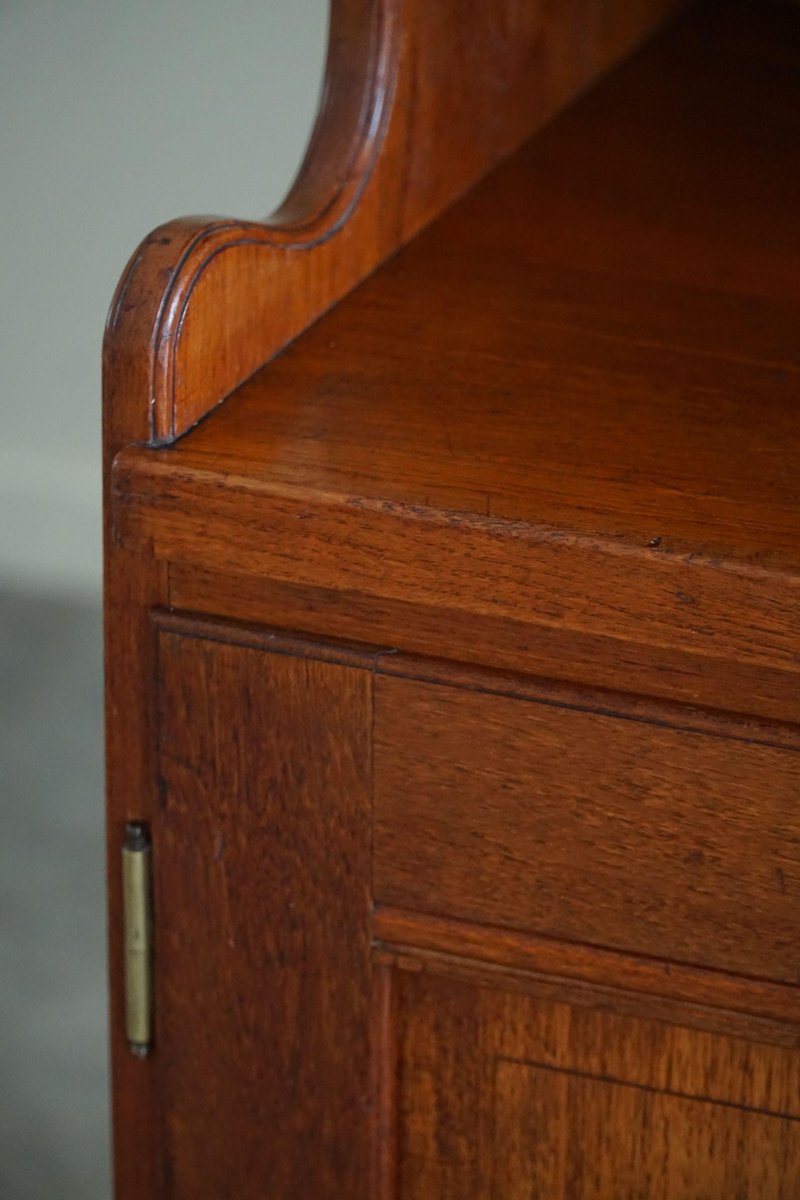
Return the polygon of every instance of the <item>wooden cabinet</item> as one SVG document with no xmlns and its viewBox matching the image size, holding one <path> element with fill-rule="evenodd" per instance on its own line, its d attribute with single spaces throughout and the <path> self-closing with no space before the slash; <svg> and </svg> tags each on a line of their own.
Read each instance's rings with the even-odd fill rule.
<svg viewBox="0 0 800 1200">
<path fill-rule="evenodd" d="M 772 4 L 694 6 L 625 58 L 676 4 L 534 6 L 344 0 L 333 5 L 329 85 L 308 161 L 286 207 L 270 224 L 172 222 L 142 244 L 119 287 L 106 338 L 108 812 L 112 1031 L 117 1200 L 784 1200 L 800 1194 L 800 502 L 798 498 L 800 338 L 794 179 L 800 132 L 800 12 Z M 146 855 L 150 871 L 127 960 L 121 848 Z M 134 985 L 144 1006 L 133 1038 L 125 1009 Z M 620 59 L 623 63 L 545 127 L 567 101 Z"/>
</svg>

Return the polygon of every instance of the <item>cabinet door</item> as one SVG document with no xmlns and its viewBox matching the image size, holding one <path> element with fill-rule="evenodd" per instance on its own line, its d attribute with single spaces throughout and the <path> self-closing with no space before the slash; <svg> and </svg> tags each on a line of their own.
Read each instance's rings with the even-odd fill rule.
<svg viewBox="0 0 800 1200">
<path fill-rule="evenodd" d="M 600 1200 L 782 1200 L 800 1193 L 800 1053 L 789 1044 L 792 1030 L 764 1020 L 758 1029 L 778 1028 L 781 1046 L 730 1036 L 721 1012 L 714 1032 L 653 1018 L 643 995 L 633 1013 L 612 1011 L 618 992 L 584 987 L 581 1005 L 558 964 L 559 942 L 553 938 L 548 977 L 520 965 L 514 991 L 496 963 L 469 961 L 463 943 L 429 949 L 413 935 L 417 916 L 405 922 L 407 939 L 375 941 L 382 914 L 373 912 L 373 748 L 376 780 L 384 779 L 388 725 L 372 747 L 374 661 L 237 633 L 227 642 L 181 621 L 158 632 L 156 731 L 158 801 L 151 815 L 155 914 L 155 1038 L 150 1058 L 134 1067 L 147 1075 L 156 1153 L 156 1200 Z M 419 803 L 414 772 L 398 772 L 396 805 Z"/>
<path fill-rule="evenodd" d="M 370 845 L 369 764 L 370 674 L 345 666 L 164 631 L 159 634 L 158 766 L 161 798 L 153 822 L 156 993 L 154 1050 L 144 1068 L 153 1072 L 163 1200 L 286 1200 L 366 1197 L 368 1167 L 369 849 Z"/>
<path fill-rule="evenodd" d="M 800 1062 L 797 1051 L 651 1020 L 462 983 L 424 973 L 396 971 L 399 1039 L 398 1151 L 400 1200 L 663 1200 L 783 1200 L 800 1195 Z"/>
</svg>

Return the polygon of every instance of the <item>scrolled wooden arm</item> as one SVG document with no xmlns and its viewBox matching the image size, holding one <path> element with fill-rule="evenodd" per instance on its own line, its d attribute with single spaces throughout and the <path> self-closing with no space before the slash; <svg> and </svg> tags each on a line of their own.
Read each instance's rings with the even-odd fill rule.
<svg viewBox="0 0 800 1200">
<path fill-rule="evenodd" d="M 132 439 L 162 445 L 181 435 L 316 315 L 312 305 L 331 303 L 326 294 L 339 281 L 320 278 L 313 297 L 291 276 L 302 274 L 305 259 L 291 252 L 320 245 L 337 231 L 352 212 L 369 177 L 383 131 L 395 68 L 396 4 L 366 0 L 332 0 L 326 74 L 319 112 L 302 167 L 284 202 L 266 223 L 202 217 L 174 220 L 153 231 L 134 252 L 121 278 L 109 311 L 104 346 L 106 441 L 118 445 Z"/>
<path fill-rule="evenodd" d="M 551 7 L 501 0 L 332 0 L 327 68 L 319 113 L 303 166 L 282 207 L 265 223 L 199 218 L 176 220 L 158 228 L 141 243 L 125 270 L 111 306 L 104 345 L 104 397 L 107 455 L 130 441 L 167 445 L 186 431 L 499 160 L 676 6 L 676 0 L 610 0 L 605 6 L 582 0 Z"/>
</svg>

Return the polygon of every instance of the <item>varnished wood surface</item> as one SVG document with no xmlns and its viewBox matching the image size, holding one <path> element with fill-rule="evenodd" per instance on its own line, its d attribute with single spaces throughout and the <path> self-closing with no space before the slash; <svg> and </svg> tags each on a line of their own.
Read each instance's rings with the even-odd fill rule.
<svg viewBox="0 0 800 1200">
<path fill-rule="evenodd" d="M 117 1200 L 316 1195 L 390 1200 L 513 1197 L 538 1171 L 554 1196 L 617 1190 L 621 1196 L 772 1199 L 797 1192 L 797 988 L 732 969 L 789 978 L 794 938 L 775 869 L 794 856 L 797 826 L 786 797 L 798 732 L 797 288 L 798 14 L 774 5 L 710 4 L 596 90 L 465 198 L 172 450 L 122 452 L 107 501 L 110 928 Z M 409 25 L 391 26 L 396 7 L 344 0 L 334 10 L 333 76 L 349 61 L 354 74 L 329 105 L 300 189 L 277 225 L 253 232 L 239 223 L 173 222 L 140 248 L 118 294 L 105 346 L 105 462 L 131 443 L 170 439 L 370 270 L 667 9 L 663 3 L 457 6 L 477 42 L 447 4 L 408 3 Z M 515 716 L 533 699 L 543 712 L 545 808 L 587 852 L 565 941 L 533 930 L 539 914 L 513 880 L 479 896 L 469 828 L 491 868 L 520 849 L 533 861 L 531 752 Z M 125 820 L 154 825 L 157 914 L 157 1042 L 149 1061 L 130 1056 L 122 1026 L 118 854 Z M 607 749 L 620 789 L 604 808 L 638 850 L 673 829 L 677 919 L 635 911 L 632 936 L 615 895 L 590 906 L 610 862 L 585 838 L 599 785 L 592 772 Z M 370 689 L 412 687 L 414 709 L 381 726 L 378 799 L 400 843 L 404 792 L 430 888 L 412 902 L 463 914 L 466 896 L 475 920 L 382 906 L 371 914 Z M 416 698 L 445 683 L 494 716 L 479 728 L 454 704 L 463 775 L 439 754 L 448 736 Z M 459 861 L 426 866 L 436 793 L 450 812 Z M 518 819 L 522 847 L 474 822 L 486 798 Z M 398 98 L 383 142 L 364 95 L 387 97 L 395 62 Z M 377 848 L 379 883 L 391 873 L 409 903 L 414 871 Z M 564 749 L 558 709 L 592 735 Z M 222 622 L 150 614 L 169 605 L 215 614 Z M 245 622 L 319 634 L 329 645 L 246 627 Z M 737 911 L 730 892 L 737 862 L 752 912 Z M 544 838 L 544 869 L 577 866 Z M 683 748 L 710 779 L 691 795 Z M 493 775 L 487 744 L 507 750 L 507 776 Z M 621 795 L 652 773 L 626 814 Z M 337 225 L 363 185 L 355 221 Z M 632 861 L 630 879 L 640 899 L 646 882 Z M 690 949 L 694 966 L 658 958 Z M 543 1146 L 534 1140 L 547 1120 L 557 1127 Z M 692 843 L 697 805 L 706 845 Z"/>
<path fill-rule="evenodd" d="M 800 731 L 796 724 L 765 721 L 750 714 L 742 716 L 716 712 L 644 696 L 583 685 L 573 685 L 516 671 L 504 671 L 406 653 L 382 644 L 288 631 L 284 627 L 235 621 L 171 608 L 157 610 L 158 626 L 187 636 L 200 636 L 211 640 L 360 667 L 378 675 L 395 676 L 420 683 L 441 684 L 478 693 L 533 700 L 543 704 L 625 720 L 640 721 L 692 733 L 704 733 L 749 744 L 800 750 Z M 368 622 L 362 622 L 361 631 L 372 631 Z"/>
<path fill-rule="evenodd" d="M 176 438 L 332 304 L 597 75 L 627 51 L 682 0 L 615 0 L 611 3 L 575 0 L 553 6 L 472 0 L 332 0 L 328 64 L 318 123 L 298 178 L 284 204 L 266 224 L 224 218 L 175 220 L 154 231 L 135 252 L 122 278 L 110 312 L 106 342 L 109 355 L 132 354 L 148 360 L 152 376 L 134 399 L 154 441 Z M 260 148 L 242 147 L 242 153 L 260 153 Z"/>
<path fill-rule="evenodd" d="M 400 835 L 411 837 L 414 812 L 425 822 L 442 822 L 442 805 L 431 801 L 431 790 L 442 791 L 460 809 L 474 792 L 487 812 L 485 824 L 493 845 L 499 845 L 509 823 L 500 819 L 492 832 L 487 814 L 517 781 L 519 798 L 534 824 L 549 760 L 551 785 L 566 796 L 582 789 L 592 798 L 601 784 L 609 792 L 605 758 L 611 748 L 614 762 L 636 772 L 638 745 L 645 774 L 655 789 L 671 789 L 680 800 L 680 781 L 688 782 L 682 802 L 690 806 L 695 785 L 713 791 L 710 828 L 720 842 L 732 845 L 728 791 L 719 782 L 719 770 L 741 794 L 747 794 L 747 772 L 735 769 L 748 754 L 777 753 L 789 776 L 800 745 L 793 728 L 782 730 L 622 695 L 602 698 L 590 691 L 571 691 L 551 682 L 459 668 L 451 664 L 417 659 L 375 647 L 333 643 L 262 628 L 168 612 L 157 613 L 158 628 L 182 640 L 192 639 L 359 670 L 371 675 L 377 700 L 372 726 L 372 785 L 379 836 L 373 839 L 378 895 L 372 930 L 379 941 L 560 979 L 573 978 L 601 990 L 612 985 L 642 994 L 650 1005 L 658 994 L 688 1005 L 706 1005 L 729 1015 L 736 1010 L 787 1026 L 785 1036 L 794 1045 L 800 1020 L 800 999 L 794 987 L 655 957 L 635 956 L 497 927 L 487 920 L 479 924 L 433 916 L 432 904 L 441 891 L 439 878 L 425 896 L 425 912 L 399 909 L 381 903 L 381 866 L 403 880 L 405 863 L 401 854 L 386 853 L 382 834 L 386 811 L 401 808 Z M 693 761 L 683 761 L 684 734 L 714 757 L 718 770 L 708 781 Z M 776 828 L 758 803 L 750 808 L 756 839 L 775 836 Z M 769 869 L 781 866 L 771 854 L 755 855 L 759 887 L 769 893 Z M 679 749 L 680 779 L 670 781 L 663 736 Z M 465 837 L 458 811 L 451 830 L 456 860 Z M 677 839 L 701 836 L 689 823 L 680 824 L 677 804 L 674 819 Z M 570 814 L 560 792 L 551 808 L 566 820 Z M 540 749 L 556 739 L 556 756 L 540 762 Z M 591 738 L 568 731 L 575 720 L 594 731 Z M 474 903 L 473 876 L 465 866 L 461 876 Z M 777 858 L 792 854 L 793 840 L 789 832 Z M 505 739 L 514 755 L 497 751 L 498 739 Z M 632 827 L 643 804 L 629 805 Z M 422 844 L 419 862 L 423 866 L 431 848 Z M 648 827 L 640 820 L 637 836 L 648 837 Z M 589 741 L 603 752 L 593 758 Z M 700 860 L 683 865 L 699 870 Z M 777 778 L 770 771 L 767 791 Z M 539 722 L 550 736 L 542 739 Z"/>
<path fill-rule="evenodd" d="M 366 979 L 369 818 L 369 721 L 365 690 L 381 662 L 382 652 L 303 646 L 300 640 L 167 616 L 160 619 L 160 799 L 153 818 L 157 863 L 158 962 L 157 1045 L 151 1062 L 137 1065 L 154 1088 L 159 1196 L 218 1196 L 233 1178 L 241 1195 L 258 1195 L 265 1179 L 277 1195 L 296 1194 L 295 1171 L 307 1181 L 312 1162 L 320 1195 L 364 1195 L 367 1138 L 371 1136 L 376 1198 L 391 1197 L 397 1171 L 410 1195 L 498 1197 L 533 1171 L 544 1171 L 559 1140 L 547 1135 L 545 1152 L 534 1147 L 530 1107 L 545 1093 L 545 1108 L 588 1149 L 581 1170 L 619 1174 L 629 1188 L 648 1186 L 656 1160 L 665 1197 L 675 1185 L 675 1150 L 688 1126 L 697 1134 L 686 1169 L 720 1187 L 744 1171 L 753 1196 L 770 1197 L 791 1177 L 798 1136 L 787 1115 L 745 1097 L 739 1115 L 731 1113 L 718 1073 L 652 1087 L 665 1094 L 646 1109 L 635 1107 L 650 1044 L 634 1037 L 642 1021 L 620 1004 L 621 990 L 638 976 L 644 987 L 638 1010 L 659 1016 L 648 1027 L 664 1028 L 664 997 L 694 1025 L 737 1026 L 736 1015 L 719 1007 L 727 1001 L 738 1007 L 751 1044 L 739 1042 L 733 1067 L 773 1085 L 792 1072 L 791 1014 L 778 989 L 679 971 L 659 987 L 650 963 L 606 963 L 617 989 L 602 986 L 603 956 L 573 958 L 573 971 L 595 981 L 577 1006 L 602 1007 L 619 1032 L 598 1034 L 598 1043 L 617 1036 L 626 1047 L 628 1075 L 610 1079 L 604 1065 L 549 1064 L 545 1082 L 571 1081 L 567 1107 L 559 1108 L 539 1077 L 540 1060 L 521 1058 L 525 1087 L 495 1087 L 485 1069 L 497 1056 L 468 1065 L 464 1049 L 474 1045 L 464 1020 L 448 1023 L 451 1002 L 461 994 L 455 971 L 443 980 L 426 1087 L 395 1095 L 395 1063 L 407 1079 L 418 1053 L 406 1040 L 396 1051 L 392 1038 L 419 1027 L 415 1004 L 399 1014 L 385 965 L 379 968 L 372 1025 L 373 1097 L 352 1110 L 326 1078 L 354 1071 L 366 1083 Z M 378 916 L 377 932 L 480 957 L 531 964 L 531 941 L 499 933 L 506 950 L 499 952 L 491 931 Z M 657 1052 L 676 1071 L 717 1061 L 727 1045 L 687 1033 Z M 496 969 L 481 978 L 481 1038 L 498 1036 L 505 1020 L 505 975 Z M 558 975 L 568 958 L 554 945 L 532 949 L 550 982 L 535 1004 L 539 1014 L 559 995 L 562 1014 L 572 985 Z M 468 1121 L 464 1144 L 483 1137 L 481 1155 L 453 1162 L 441 1123 L 444 1104 L 451 1133 L 454 1121 Z M 311 1133 L 328 1103 L 348 1126 L 331 1158 Z M 748 1010 L 766 1015 L 773 1004 L 777 1032 L 745 1017 Z M 330 988 L 318 988 L 320 968 L 339 975 Z M 488 1162 L 502 1179 L 499 1193 L 483 1173 Z M 771 1155 L 767 1175 L 751 1175 L 762 1155 Z M 279 1144 L 261 1135 L 288 1122 Z M 703 997 L 717 1015 L 690 1011 Z M 320 1016 L 330 999 L 336 1030 Z M 605 1113 L 602 1139 L 590 1113 Z M 497 1114 L 498 1096 L 517 1102 Z M 527 1032 L 517 1056 L 530 1054 Z M 660 1142 L 665 1124 L 675 1135 Z M 325 879 L 334 891 L 323 901 Z M 439 1098 L 430 1110 L 430 1086 Z"/>
<path fill-rule="evenodd" d="M 426 650 L 448 654 L 447 621 L 477 621 L 475 652 L 496 663 L 503 625 L 533 647 L 534 670 L 574 679 L 592 672 L 646 677 L 681 699 L 796 719 L 800 574 L 795 397 L 799 371 L 795 157 L 800 131 L 798 14 L 784 9 L 711 5 L 664 36 L 554 123 L 234 396 L 213 418 L 167 452 L 126 451 L 117 463 L 118 536 L 170 560 L 227 575 L 264 576 L 287 586 L 353 593 L 355 603 L 394 605 L 398 644 L 445 609 Z"/>
<path fill-rule="evenodd" d="M 686 1026 L 794 1049 L 800 1046 L 800 1001 L 796 987 L 662 960 L 646 958 L 498 927 L 470 923 L 377 904 L 373 915 L 377 963 L 431 974 L 485 988 L 511 991 L 640 1017 L 679 1022 Z"/>
<path fill-rule="evenodd" d="M 800 753 L 523 701 L 405 680 L 377 678 L 374 704 L 375 898 L 391 905 L 749 975 L 800 984 L 796 937 L 800 921 L 800 839 L 795 821 L 800 790 Z"/>
<path fill-rule="evenodd" d="M 156 1042 L 151 1062 L 137 1065 L 154 1079 L 159 1137 L 159 1191 L 164 1200 L 333 1198 L 367 1197 L 369 1082 L 369 775 L 370 675 L 343 666 L 281 656 L 164 632 L 159 639 L 158 807 L 152 821 L 155 869 L 156 985 Z"/>
<path fill-rule="evenodd" d="M 534 823 L 547 778 L 557 792 L 550 815 L 570 818 L 562 797 L 584 792 L 594 799 L 611 748 L 617 772 L 603 783 L 604 792 L 638 766 L 637 747 L 642 748 L 643 771 L 656 791 L 671 789 L 676 799 L 675 826 L 679 840 L 702 835 L 679 821 L 678 802 L 691 807 L 694 786 L 711 787 L 714 799 L 708 824 L 720 843 L 734 846 L 724 779 L 732 778 L 738 793 L 747 795 L 748 781 L 735 766 L 762 749 L 777 757 L 791 777 L 798 748 L 797 731 L 739 721 L 623 695 L 602 697 L 588 690 L 570 690 L 552 682 L 464 669 L 452 664 L 419 659 L 367 645 L 343 644 L 179 613 L 158 612 L 158 628 L 177 637 L 357 669 L 371 675 L 376 699 L 371 735 L 374 809 L 378 835 L 372 842 L 378 903 L 372 927 L 379 941 L 555 977 L 573 977 L 601 989 L 613 984 L 652 997 L 660 994 L 686 1003 L 713 1006 L 730 1014 L 734 1009 L 787 1025 L 786 1038 L 797 1040 L 800 1000 L 794 987 L 705 968 L 682 966 L 663 957 L 633 956 L 493 926 L 488 916 L 480 925 L 431 915 L 448 873 L 425 893 L 423 912 L 386 907 L 381 891 L 382 869 L 407 882 L 403 854 L 385 851 L 386 814 L 400 809 L 399 834 L 409 846 L 417 812 L 425 823 L 442 823 L 443 805 L 430 800 L 435 791 L 457 808 L 453 824 L 450 863 L 459 859 L 465 837 L 460 811 L 477 794 L 491 845 L 498 848 L 509 823 L 501 819 L 493 831 L 489 817 L 501 790 Z M 773 855 L 756 855 L 757 886 L 768 896 L 771 882 L 780 886 Z M 699 745 L 715 760 L 718 772 L 706 781 L 694 756 L 683 762 L 684 734 L 691 735 L 686 748 Z M 756 840 L 776 836 L 776 825 L 757 804 L 750 809 Z M 469 903 L 482 893 L 467 865 L 460 874 Z M 677 745 L 680 777 L 670 782 L 666 752 Z M 778 858 L 791 856 L 794 844 L 788 822 Z M 421 868 L 435 848 L 423 842 L 416 850 Z M 568 732 L 574 721 L 587 724 L 592 736 Z M 631 835 L 647 838 L 650 832 L 642 820 Z M 557 751 L 540 763 L 540 747 L 553 749 Z M 642 804 L 629 805 L 632 827 Z M 499 879 L 498 894 L 506 894 L 506 880 Z M 498 750 L 499 741 L 507 743 L 513 754 Z M 779 776 L 769 772 L 768 791 Z M 700 871 L 700 860 L 683 865 Z"/>
<path fill-rule="evenodd" d="M 646 1020 L 461 985 L 423 974 L 398 972 L 400 1021 L 399 1200 L 507 1200 L 535 1195 L 560 1200 L 578 1196 L 585 1200 L 717 1200 L 738 1195 L 768 1200 L 785 1200 L 800 1188 L 800 1112 L 797 1101 L 798 1053 Z"/>
<path fill-rule="evenodd" d="M 305 581 L 289 583 L 263 575 L 226 572 L 218 561 L 211 570 L 173 561 L 169 564 L 167 590 L 170 604 L 176 609 L 277 626 L 286 630 L 301 629 L 320 636 L 371 641 L 431 658 L 418 672 L 422 678 L 441 678 L 437 664 L 442 657 L 464 664 L 467 670 L 514 675 L 510 690 L 520 693 L 522 672 L 534 677 L 534 690 L 549 676 L 549 686 L 566 699 L 579 693 L 591 707 L 617 710 L 636 701 L 637 692 L 643 704 L 663 708 L 664 701 L 689 703 L 691 715 L 684 710 L 682 721 L 721 721 L 724 710 L 733 710 L 735 725 L 749 724 L 756 738 L 764 720 L 768 740 L 794 745 L 797 741 L 797 676 L 794 671 L 747 660 L 707 658 L 679 645 L 655 646 L 634 641 L 621 645 L 619 638 L 596 629 L 586 633 L 554 624 L 532 623 L 523 612 L 512 618 L 451 609 L 445 592 L 431 605 L 343 588 L 309 586 Z M 230 547 L 217 544 L 208 552 L 223 561 Z M 623 703 L 619 693 L 630 693 Z"/>
<path fill-rule="evenodd" d="M 507 1200 L 529 1200 L 531 1186 L 555 1200 L 579 1194 L 583 1200 L 640 1200 L 643 1194 L 654 1200 L 697 1200 L 698 1194 L 710 1198 L 737 1194 L 782 1197 L 786 1187 L 794 1189 L 800 1184 L 800 1143 L 796 1121 L 768 1113 L 722 1105 L 706 1099 L 644 1088 L 586 1073 L 556 1070 L 538 1064 L 500 1059 L 495 1070 L 494 1154 L 494 1195 Z"/>
</svg>

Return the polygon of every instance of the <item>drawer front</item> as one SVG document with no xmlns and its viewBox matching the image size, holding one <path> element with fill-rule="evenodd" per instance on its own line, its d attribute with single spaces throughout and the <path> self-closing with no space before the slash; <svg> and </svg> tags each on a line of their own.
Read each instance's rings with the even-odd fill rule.
<svg viewBox="0 0 800 1200">
<path fill-rule="evenodd" d="M 374 743 L 375 831 L 375 899 L 380 903 L 788 982 L 800 982 L 800 755 L 790 750 L 536 702 L 389 677 L 375 680 Z"/>
</svg>

